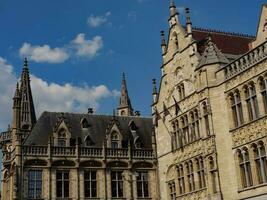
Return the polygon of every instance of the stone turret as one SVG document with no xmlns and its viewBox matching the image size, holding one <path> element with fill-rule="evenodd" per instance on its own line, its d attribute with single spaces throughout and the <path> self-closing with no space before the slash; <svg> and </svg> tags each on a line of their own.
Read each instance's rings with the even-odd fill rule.
<svg viewBox="0 0 267 200">
<path fill-rule="evenodd" d="M 15 129 L 19 129 L 20 127 L 20 119 L 21 103 L 21 93 L 19 89 L 19 86 L 18 82 L 16 88 L 15 93 L 13 99 L 13 117 L 12 128 Z"/>
<path fill-rule="evenodd" d="M 185 9 L 186 17 L 186 27 L 188 36 L 192 38 L 192 24 L 190 16 L 190 9 L 188 8 Z"/>
<path fill-rule="evenodd" d="M 128 93 L 126 82 L 125 74 L 123 73 L 122 81 L 121 86 L 121 95 L 120 99 L 119 106 L 117 109 L 118 115 L 121 116 L 133 116 L 133 110 L 130 99 Z"/>
</svg>

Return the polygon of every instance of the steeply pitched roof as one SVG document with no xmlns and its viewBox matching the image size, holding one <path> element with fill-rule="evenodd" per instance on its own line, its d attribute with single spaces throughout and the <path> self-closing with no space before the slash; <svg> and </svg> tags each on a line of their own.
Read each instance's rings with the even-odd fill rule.
<svg viewBox="0 0 267 200">
<path fill-rule="evenodd" d="M 240 55 L 245 53 L 249 51 L 249 44 L 256 38 L 252 36 L 239 34 L 222 32 L 218 31 L 199 28 L 193 28 L 193 37 L 198 43 L 198 51 L 202 54 L 206 48 L 207 46 L 207 37 L 211 37 L 212 40 L 222 52 L 222 53 L 227 54 Z"/>
<path fill-rule="evenodd" d="M 79 136 L 83 141 L 89 134 L 95 145 L 94 147 L 102 147 L 104 141 L 106 137 L 106 130 L 114 118 L 114 116 L 98 115 L 81 114 L 67 113 L 63 113 L 64 117 L 68 122 L 70 129 L 71 134 L 71 138 L 75 139 Z M 138 129 L 137 128 L 137 132 L 145 148 L 151 148 L 152 119 L 150 118 L 118 116 L 115 116 L 115 120 L 119 123 L 119 126 L 122 131 L 123 137 L 123 142 L 127 143 L 129 139 L 132 143 L 132 139 L 133 140 L 131 131 L 130 130 L 129 123 L 133 120 Z M 48 112 L 44 112 L 38 120 L 34 128 L 26 140 L 24 144 L 27 145 L 47 145 L 50 137 L 56 124 L 62 113 Z M 86 119 L 90 127 L 88 130 L 82 129 L 81 124 L 82 119 Z"/>
<path fill-rule="evenodd" d="M 216 44 L 215 44 L 210 40 L 208 41 L 208 45 L 203 54 L 201 58 L 201 59 L 197 68 L 210 64 L 221 63 L 225 64 L 229 63 L 229 61 L 221 51 L 217 48 Z"/>
</svg>

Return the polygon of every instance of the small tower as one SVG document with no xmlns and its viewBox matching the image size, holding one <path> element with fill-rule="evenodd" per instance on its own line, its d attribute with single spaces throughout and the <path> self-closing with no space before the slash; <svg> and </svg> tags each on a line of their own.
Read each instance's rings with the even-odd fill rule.
<svg viewBox="0 0 267 200">
<path fill-rule="evenodd" d="M 186 17 L 186 27 L 188 36 L 192 38 L 192 24 L 190 16 L 190 9 L 188 8 L 185 9 Z"/>
<path fill-rule="evenodd" d="M 165 34 L 163 30 L 161 32 L 161 43 L 162 51 L 162 55 L 165 55 L 167 51 L 167 46 L 165 38 Z"/>
<path fill-rule="evenodd" d="M 119 106 L 118 105 L 117 111 L 119 116 L 133 116 L 133 111 L 130 99 L 129 97 L 126 83 L 125 74 L 123 73 L 121 88 L 121 94 Z"/>
<path fill-rule="evenodd" d="M 31 88 L 30 83 L 30 77 L 29 75 L 28 62 L 26 57 L 24 60 L 24 65 L 23 70 L 21 76 L 21 84 L 20 88 L 21 96 L 21 119 L 20 117 L 21 123 L 21 128 L 24 130 L 29 131 L 32 129 L 36 122 L 36 118 L 34 104 L 32 96 Z"/>
<path fill-rule="evenodd" d="M 157 102 L 158 94 L 156 84 L 156 79 L 152 79 L 153 88 L 152 97 L 153 95 L 153 100 L 152 105 L 153 105 Z"/>
<path fill-rule="evenodd" d="M 20 119 L 21 103 L 21 93 L 19 89 L 19 85 L 18 82 L 16 88 L 15 93 L 13 99 L 13 117 L 12 128 L 15 129 L 20 129 Z"/>
<path fill-rule="evenodd" d="M 177 10 L 175 5 L 174 0 L 170 0 L 170 4 L 169 9 L 170 11 L 169 24 L 171 28 L 174 24 L 178 24 L 179 22 L 179 14 Z"/>
</svg>

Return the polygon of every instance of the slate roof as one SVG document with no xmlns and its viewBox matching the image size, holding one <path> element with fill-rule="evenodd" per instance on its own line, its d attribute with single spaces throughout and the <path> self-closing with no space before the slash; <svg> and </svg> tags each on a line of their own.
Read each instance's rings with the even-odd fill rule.
<svg viewBox="0 0 267 200">
<path fill-rule="evenodd" d="M 222 53 L 227 54 L 237 55 L 241 55 L 249 51 L 249 44 L 256 38 L 252 36 L 233 33 L 222 32 L 214 30 L 205 29 L 199 28 L 193 28 L 192 33 L 193 33 L 193 37 L 198 43 L 198 52 L 203 53 L 207 46 L 208 38 L 210 36 L 212 40 L 222 52 Z"/>
<path fill-rule="evenodd" d="M 91 138 L 95 144 L 93 147 L 102 147 L 104 141 L 106 137 L 106 130 L 114 118 L 119 123 L 119 127 L 123 136 L 123 142 L 124 146 L 127 146 L 129 138 L 132 144 L 133 140 L 132 134 L 128 125 L 133 120 L 137 128 L 137 133 L 140 137 L 141 141 L 146 149 L 151 149 L 152 147 L 151 143 L 152 123 L 152 118 L 147 118 L 131 116 L 132 117 L 122 116 L 115 116 L 101 115 L 82 114 L 68 113 L 63 113 L 65 119 L 69 125 L 71 134 L 71 138 L 75 139 L 79 136 L 83 142 L 85 138 L 89 133 Z M 30 134 L 24 143 L 24 145 L 47 145 L 49 140 L 50 135 L 53 134 L 53 129 L 55 126 L 62 113 L 51 112 L 44 112 L 38 120 L 35 126 Z M 89 124 L 90 128 L 87 130 L 82 129 L 81 122 L 84 117 Z"/>
</svg>

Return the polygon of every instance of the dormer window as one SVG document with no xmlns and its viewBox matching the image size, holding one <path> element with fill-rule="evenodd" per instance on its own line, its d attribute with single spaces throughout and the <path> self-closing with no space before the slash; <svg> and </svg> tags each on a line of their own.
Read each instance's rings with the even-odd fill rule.
<svg viewBox="0 0 267 200">
<path fill-rule="evenodd" d="M 58 146 L 65 147 L 67 144 L 67 139 L 66 130 L 64 129 L 60 129 L 60 131 L 58 133 Z"/>
<path fill-rule="evenodd" d="M 112 132 L 111 137 L 111 148 L 119 148 L 119 134 L 116 132 Z"/>
<path fill-rule="evenodd" d="M 88 129 L 89 128 L 89 124 L 87 120 L 84 118 L 83 118 L 81 122 L 82 129 Z"/>
<path fill-rule="evenodd" d="M 93 141 L 89 135 L 87 135 L 85 139 L 85 146 L 89 147 L 95 145 L 94 141 Z"/>
</svg>

